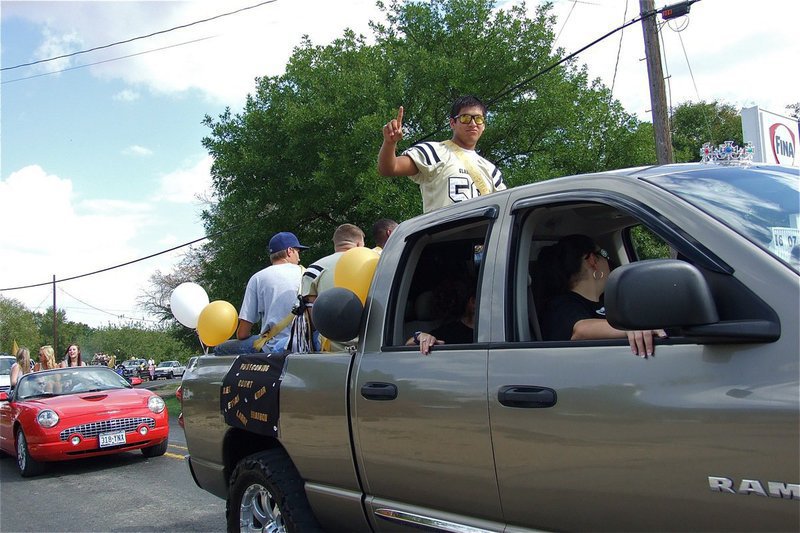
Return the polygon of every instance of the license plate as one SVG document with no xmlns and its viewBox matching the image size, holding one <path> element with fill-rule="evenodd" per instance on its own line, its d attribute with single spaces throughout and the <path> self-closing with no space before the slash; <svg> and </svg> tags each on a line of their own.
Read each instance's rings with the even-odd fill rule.
<svg viewBox="0 0 800 533">
<path fill-rule="evenodd" d="M 124 431 L 116 431 L 118 432 L 102 433 L 99 436 L 99 445 L 101 448 L 114 446 L 126 444 L 126 436 Z"/>
</svg>

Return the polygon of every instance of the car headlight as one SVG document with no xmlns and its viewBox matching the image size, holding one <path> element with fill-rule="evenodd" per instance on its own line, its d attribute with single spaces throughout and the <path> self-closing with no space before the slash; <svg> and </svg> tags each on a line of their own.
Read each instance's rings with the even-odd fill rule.
<svg viewBox="0 0 800 533">
<path fill-rule="evenodd" d="M 40 426 L 47 428 L 51 428 L 55 426 L 59 421 L 59 417 L 55 411 L 47 409 L 40 412 L 37 417 L 37 421 Z"/>
<path fill-rule="evenodd" d="M 148 407 L 152 412 L 157 413 L 161 413 L 166 408 L 164 400 L 158 396 L 151 396 L 148 401 Z"/>
</svg>

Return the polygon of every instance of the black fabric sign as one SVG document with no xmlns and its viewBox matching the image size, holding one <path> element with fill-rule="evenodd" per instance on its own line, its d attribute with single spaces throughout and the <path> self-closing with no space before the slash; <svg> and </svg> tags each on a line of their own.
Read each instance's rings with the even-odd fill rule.
<svg viewBox="0 0 800 533">
<path fill-rule="evenodd" d="M 251 432 L 267 436 L 277 437 L 279 408 L 279 388 L 286 354 L 253 353 L 239 355 L 223 380 L 220 397 L 221 401 L 221 410 L 226 423 L 232 427 L 244 429 Z"/>
</svg>

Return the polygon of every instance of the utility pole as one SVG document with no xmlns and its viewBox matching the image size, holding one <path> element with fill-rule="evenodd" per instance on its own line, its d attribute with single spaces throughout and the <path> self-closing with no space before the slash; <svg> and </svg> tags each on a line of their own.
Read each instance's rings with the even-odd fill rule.
<svg viewBox="0 0 800 533">
<path fill-rule="evenodd" d="M 57 276 L 53 275 L 53 348 L 55 353 L 58 354 L 57 337 L 57 324 L 56 301 L 56 277 Z"/>
<path fill-rule="evenodd" d="M 666 101 L 666 93 L 662 66 L 654 0 L 640 0 L 640 8 L 642 19 L 646 58 L 650 90 L 651 108 L 656 148 L 657 162 L 661 164 L 674 163 L 669 122 L 669 116 Z"/>
</svg>

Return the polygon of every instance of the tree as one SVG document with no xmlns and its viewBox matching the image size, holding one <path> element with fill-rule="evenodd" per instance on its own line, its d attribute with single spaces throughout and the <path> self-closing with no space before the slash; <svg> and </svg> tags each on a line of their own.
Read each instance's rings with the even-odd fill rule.
<svg viewBox="0 0 800 533">
<path fill-rule="evenodd" d="M 789 112 L 791 117 L 800 120 L 800 101 L 795 103 L 791 104 L 785 106 L 785 109 Z"/>
<path fill-rule="evenodd" d="M 655 158 L 652 140 L 645 140 L 641 124 L 610 97 L 609 90 L 596 81 L 589 81 L 585 69 L 569 62 L 510 92 L 511 88 L 556 62 L 562 51 L 552 51 L 554 21 L 546 4 L 530 19 L 522 5 L 499 10 L 491 0 L 434 0 L 427 2 L 393 2 L 383 7 L 387 21 L 371 23 L 373 45 L 350 30 L 327 46 L 316 46 L 306 37 L 294 51 L 282 76 L 258 78 L 254 94 L 248 96 L 243 111 L 235 116 L 228 109 L 216 119 L 205 117 L 211 134 L 202 141 L 215 160 L 212 169 L 214 193 L 219 200 L 204 212 L 204 223 L 211 238 L 205 248 L 208 260 L 203 271 L 203 284 L 211 297 L 240 302 L 248 276 L 268 263 L 266 243 L 276 231 L 291 230 L 313 249 L 303 253 L 304 264 L 332 252 L 331 234 L 337 225 L 348 221 L 366 229 L 378 218 L 406 219 L 422 212 L 419 192 L 411 180 L 380 178 L 375 170 L 382 125 L 405 105 L 406 147 L 420 139 L 449 137 L 446 120 L 450 104 L 458 95 L 475 94 L 490 103 L 490 123 L 479 147 L 483 155 L 500 165 L 510 186 L 576 173 L 652 163 Z"/>
<path fill-rule="evenodd" d="M 34 318 L 36 322 L 42 344 L 50 344 L 54 348 L 57 361 L 61 361 L 69 345 L 74 343 L 81 346 L 81 351 L 84 356 L 87 352 L 85 344 L 90 337 L 92 332 L 92 328 L 83 323 L 68 321 L 66 318 L 66 311 L 62 309 L 56 312 L 56 321 L 57 339 L 53 340 L 53 307 L 51 306 L 43 313 L 35 313 Z"/>
<path fill-rule="evenodd" d="M 739 111 L 731 105 L 719 103 L 718 101 L 693 103 L 690 101 L 682 103 L 675 108 L 672 114 L 671 123 L 674 157 L 676 162 L 691 162 L 700 160 L 700 150 L 704 143 L 709 142 L 716 146 L 730 139 L 740 146 L 744 145 L 743 138 L 741 116 Z"/>
<path fill-rule="evenodd" d="M 0 351 L 6 351 L 10 353 L 14 342 L 21 346 L 27 347 L 35 354 L 40 345 L 41 337 L 32 313 L 18 300 L 0 296 Z"/>
</svg>

